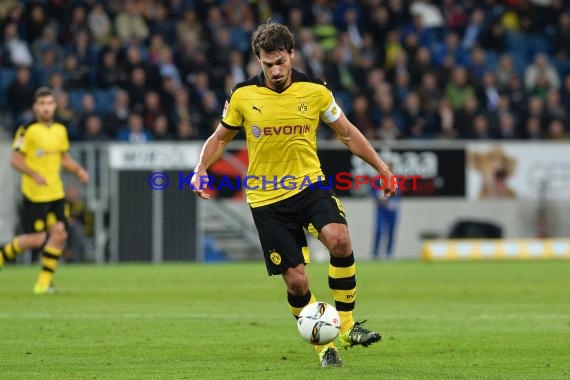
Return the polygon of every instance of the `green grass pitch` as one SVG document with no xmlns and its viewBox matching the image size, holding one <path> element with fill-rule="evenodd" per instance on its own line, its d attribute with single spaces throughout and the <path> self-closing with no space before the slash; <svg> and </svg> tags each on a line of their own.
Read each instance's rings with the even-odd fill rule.
<svg viewBox="0 0 570 380">
<path fill-rule="evenodd" d="M 366 326 L 382 330 L 384 341 L 367 348 L 358 347 L 340 351 L 345 364 L 343 368 L 321 369 L 311 347 L 300 338 L 288 309 L 282 279 L 266 275 L 263 263 L 195 265 L 188 264 L 93 266 L 68 265 L 61 268 L 56 278 L 60 294 L 36 297 L 31 293 L 38 267 L 9 266 L 0 273 L 0 379 L 338 379 L 570 379 L 570 262 L 448 263 L 377 262 L 358 263 L 358 294 L 356 319 L 368 319 Z M 313 264 L 308 268 L 311 278 L 311 288 L 320 300 L 332 302 L 327 286 L 325 264 Z"/>
</svg>

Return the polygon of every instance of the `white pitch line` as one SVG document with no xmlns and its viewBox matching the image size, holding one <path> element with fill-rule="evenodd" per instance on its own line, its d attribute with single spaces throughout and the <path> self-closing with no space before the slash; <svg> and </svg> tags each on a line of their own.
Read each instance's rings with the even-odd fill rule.
<svg viewBox="0 0 570 380">
<path fill-rule="evenodd" d="M 200 313 L 127 313 L 120 314 L 86 313 L 77 314 L 71 313 L 63 313 L 59 314 L 51 313 L 19 313 L 1 312 L 0 319 L 8 319 L 12 318 L 16 319 L 27 318 L 36 319 L 59 318 L 63 316 L 67 319 L 157 319 L 161 318 L 174 319 L 211 319 L 234 320 L 258 320 L 260 315 L 250 314 L 222 314 Z M 452 316 L 425 315 L 421 316 L 413 315 L 377 315 L 378 319 L 385 320 L 462 320 L 516 319 L 522 319 L 526 320 L 533 319 L 568 319 L 570 314 L 527 314 L 523 315 L 515 314 L 482 314 L 480 315 L 472 315 L 466 316 L 462 315 Z M 287 315 L 264 315 L 263 320 L 273 320 L 288 319 Z"/>
</svg>

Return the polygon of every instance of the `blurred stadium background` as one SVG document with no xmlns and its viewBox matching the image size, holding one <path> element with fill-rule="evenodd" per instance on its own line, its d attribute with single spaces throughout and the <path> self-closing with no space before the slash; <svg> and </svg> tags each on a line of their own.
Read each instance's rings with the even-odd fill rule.
<svg viewBox="0 0 570 380">
<path fill-rule="evenodd" d="M 421 175 L 417 190 L 404 190 L 396 237 L 395 259 L 425 259 L 545 258 L 570 256 L 570 155 L 570 6 L 563 0 L 317 1 L 226 0 L 28 1 L 3 0 L 0 4 L 1 43 L 0 66 L 0 174 L 0 240 L 5 240 L 18 231 L 18 176 L 9 166 L 10 141 L 16 127 L 30 119 L 31 96 L 38 85 L 51 85 L 56 91 L 59 104 L 58 116 L 68 127 L 74 154 L 88 169 L 93 179 L 86 189 L 65 177 L 75 222 L 66 260 L 73 262 L 167 261 L 172 260 L 223 261 L 260 259 L 257 235 L 241 191 L 220 191 L 216 201 L 199 202 L 191 195 L 178 189 L 178 171 L 191 172 L 200 146 L 218 122 L 223 104 L 232 86 L 260 71 L 254 55 L 250 52 L 249 37 L 258 23 L 270 18 L 288 25 L 297 37 L 296 68 L 327 80 L 346 113 L 401 175 Z M 340 193 L 348 213 L 355 253 L 361 259 L 370 259 L 375 218 L 370 190 L 366 188 Z M 320 128 L 319 153 L 326 173 L 372 174 L 366 166 L 349 154 L 326 128 Z M 222 160 L 211 169 L 214 175 L 242 176 L 248 160 L 242 135 L 237 137 Z M 146 180 L 153 171 L 166 171 L 172 181 L 166 191 L 151 191 Z M 326 259 L 327 253 L 313 241 L 313 257 Z M 451 244 L 453 238 L 497 238 L 506 240 L 467 240 Z"/>
</svg>

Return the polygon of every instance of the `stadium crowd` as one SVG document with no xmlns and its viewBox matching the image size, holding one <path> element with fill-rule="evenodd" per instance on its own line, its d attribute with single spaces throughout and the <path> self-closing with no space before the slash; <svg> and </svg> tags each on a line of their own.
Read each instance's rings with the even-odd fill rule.
<svg viewBox="0 0 570 380">
<path fill-rule="evenodd" d="M 259 73 L 260 67 L 248 44 L 255 25 L 270 18 L 288 25 L 296 37 L 295 68 L 326 80 L 347 115 L 371 139 L 565 139 L 570 129 L 570 4 L 561 0 L 467 0 L 415 1 L 393 0 L 316 0 L 311 2 L 298 0 L 178 0 L 70 1 L 58 0 L 28 1 L 2 0 L 0 4 L 0 112 L 14 129 L 31 118 L 31 99 L 36 86 L 49 85 L 58 93 L 58 116 L 67 126 L 71 140 L 95 141 L 116 140 L 135 142 L 204 139 L 217 124 L 226 98 L 235 84 Z M 333 138 L 332 132 L 320 127 L 321 138 Z"/>
</svg>

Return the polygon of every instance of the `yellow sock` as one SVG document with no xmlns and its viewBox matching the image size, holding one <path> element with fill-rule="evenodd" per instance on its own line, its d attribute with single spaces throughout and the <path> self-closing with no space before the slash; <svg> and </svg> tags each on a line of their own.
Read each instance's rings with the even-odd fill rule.
<svg viewBox="0 0 570 380">
<path fill-rule="evenodd" d="M 304 307 L 309 304 L 316 302 L 315 296 L 309 291 L 303 296 L 295 296 L 290 293 L 287 293 L 290 310 L 294 317 L 297 318 Z"/>
<path fill-rule="evenodd" d="M 12 260 L 14 259 L 16 255 L 20 254 L 22 251 L 20 247 L 18 242 L 18 238 L 16 237 L 9 243 L 5 244 L 2 250 L 6 259 L 8 260 Z"/>
<path fill-rule="evenodd" d="M 319 354 L 323 353 L 330 347 L 334 349 L 336 349 L 334 342 L 331 342 L 325 345 L 314 345 L 314 350 Z"/>
<path fill-rule="evenodd" d="M 47 246 L 43 250 L 41 259 L 42 269 L 38 278 L 37 284 L 42 287 L 47 287 L 51 284 L 55 270 L 57 269 L 59 259 L 63 250 Z"/>
<path fill-rule="evenodd" d="M 353 328 L 354 322 L 352 312 L 354 308 L 356 299 L 356 267 L 353 254 L 346 257 L 337 257 L 331 256 L 328 271 L 328 276 L 329 286 L 332 292 L 335 303 L 335 306 L 339 313 L 341 320 L 341 334 Z"/>
<path fill-rule="evenodd" d="M 341 333 L 344 333 L 352 328 L 355 323 L 353 317 L 353 312 L 351 311 L 340 311 L 339 314 L 341 321 Z"/>
</svg>

